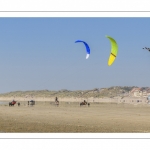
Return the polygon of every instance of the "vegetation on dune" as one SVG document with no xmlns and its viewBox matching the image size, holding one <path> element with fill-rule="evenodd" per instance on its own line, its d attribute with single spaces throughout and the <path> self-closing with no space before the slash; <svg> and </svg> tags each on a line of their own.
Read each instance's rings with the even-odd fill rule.
<svg viewBox="0 0 150 150">
<path fill-rule="evenodd" d="M 57 91 L 42 90 L 32 91 L 17 91 L 6 93 L 0 94 L 0 97 L 22 97 L 26 98 L 29 97 L 33 98 L 38 97 L 46 97 L 44 98 L 57 97 L 55 96 L 63 98 L 64 97 L 71 97 L 82 98 L 92 97 L 96 98 L 104 97 L 108 97 L 123 96 L 128 95 L 129 91 L 131 91 L 135 86 L 130 87 L 124 86 L 125 87 L 117 86 L 112 86 L 114 87 L 104 88 L 95 88 L 91 90 L 84 90 L 72 91 L 64 89 Z"/>
</svg>

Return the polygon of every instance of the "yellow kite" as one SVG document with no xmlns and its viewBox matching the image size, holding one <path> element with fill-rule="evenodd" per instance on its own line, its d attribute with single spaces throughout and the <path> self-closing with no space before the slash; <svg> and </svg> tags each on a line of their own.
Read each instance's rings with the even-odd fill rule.
<svg viewBox="0 0 150 150">
<path fill-rule="evenodd" d="M 110 66 L 111 66 L 116 58 L 116 57 L 118 53 L 118 46 L 116 42 L 112 37 L 108 36 L 105 36 L 110 40 L 111 44 L 111 53 L 109 57 L 108 64 Z"/>
</svg>

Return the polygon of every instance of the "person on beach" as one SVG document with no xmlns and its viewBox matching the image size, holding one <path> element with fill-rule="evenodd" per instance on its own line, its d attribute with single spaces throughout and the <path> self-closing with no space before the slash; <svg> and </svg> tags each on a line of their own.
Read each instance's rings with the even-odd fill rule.
<svg viewBox="0 0 150 150">
<path fill-rule="evenodd" d="M 58 98 L 56 96 L 55 101 L 55 103 L 58 107 L 59 103 Z"/>
<path fill-rule="evenodd" d="M 18 102 L 18 106 L 20 106 L 20 102 Z"/>
<path fill-rule="evenodd" d="M 57 96 L 55 99 L 55 102 L 59 101 L 58 100 Z"/>
</svg>

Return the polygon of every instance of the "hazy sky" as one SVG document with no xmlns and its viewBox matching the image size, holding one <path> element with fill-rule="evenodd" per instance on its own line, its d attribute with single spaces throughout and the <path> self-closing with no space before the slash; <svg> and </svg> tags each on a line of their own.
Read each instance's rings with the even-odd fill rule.
<svg viewBox="0 0 150 150">
<path fill-rule="evenodd" d="M 150 18 L 0 18 L 0 53 L 1 51 L 0 60 L 0 93 L 21 90 L 59 90 L 63 89 L 74 90 L 83 90 L 114 86 L 150 86 L 150 52 L 141 48 L 146 47 L 144 46 L 150 47 Z M 112 66 L 108 66 L 108 60 L 111 48 L 110 41 L 104 36 L 108 35 L 114 38 L 118 44 L 119 49 L 117 58 L 116 59 Z M 90 58 L 85 60 L 86 54 L 85 46 L 81 43 L 75 43 L 76 40 L 83 40 L 87 42 L 91 50 Z"/>
</svg>

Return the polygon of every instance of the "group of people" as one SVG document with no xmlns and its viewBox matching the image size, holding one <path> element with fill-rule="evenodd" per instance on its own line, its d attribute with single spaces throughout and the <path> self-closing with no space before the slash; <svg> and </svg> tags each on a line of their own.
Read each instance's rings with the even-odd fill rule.
<svg viewBox="0 0 150 150">
<path fill-rule="evenodd" d="M 90 103 L 89 103 L 84 100 L 84 101 L 80 103 L 80 107 L 82 105 L 88 105 L 89 107 Z M 32 101 L 28 101 L 28 105 L 35 105 L 35 101 L 31 100 Z M 59 104 L 58 97 L 56 97 L 55 99 L 55 103 L 58 107 Z M 9 103 L 9 105 L 13 105 L 18 101 L 13 100 L 13 101 Z M 20 106 L 20 102 L 18 102 L 18 106 Z"/>
<path fill-rule="evenodd" d="M 84 101 L 80 103 L 80 107 L 82 105 L 86 105 L 90 106 L 90 102 L 89 104 L 85 99 Z M 58 98 L 56 96 L 55 101 L 55 103 L 58 107 L 59 103 Z"/>
</svg>

